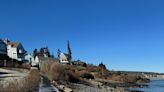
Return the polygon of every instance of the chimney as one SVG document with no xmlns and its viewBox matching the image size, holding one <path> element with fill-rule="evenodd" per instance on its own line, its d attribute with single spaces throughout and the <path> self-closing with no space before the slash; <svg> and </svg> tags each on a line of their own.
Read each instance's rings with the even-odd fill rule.
<svg viewBox="0 0 164 92">
<path fill-rule="evenodd" d="M 10 43 L 10 39 L 8 38 L 6 38 L 6 42 L 5 40 L 6 44 Z"/>
</svg>

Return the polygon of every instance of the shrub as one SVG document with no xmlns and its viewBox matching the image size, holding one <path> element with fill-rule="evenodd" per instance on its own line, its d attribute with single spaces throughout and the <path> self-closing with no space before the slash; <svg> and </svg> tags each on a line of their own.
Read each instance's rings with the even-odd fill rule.
<svg viewBox="0 0 164 92">
<path fill-rule="evenodd" d="M 88 73 L 85 73 L 81 75 L 82 78 L 89 79 L 94 79 L 94 76 L 93 75 Z"/>
<path fill-rule="evenodd" d="M 56 62 L 52 62 L 46 61 L 42 64 L 41 68 L 41 72 L 45 74 L 49 79 L 55 81 L 59 83 L 67 82 L 71 82 L 76 83 L 80 81 L 81 80 L 77 77 L 76 76 L 75 74 L 70 71 L 66 69 L 67 68 L 62 65 Z"/>
<path fill-rule="evenodd" d="M 66 72 L 63 66 L 57 63 L 52 63 L 52 65 L 50 67 L 49 75 L 51 78 L 51 79 L 56 81 L 61 80 L 65 81 L 67 76 Z"/>
<path fill-rule="evenodd" d="M 78 61 L 74 61 L 73 64 L 74 65 L 85 67 L 87 67 L 87 64 L 84 62 L 80 60 L 76 60 Z"/>
<path fill-rule="evenodd" d="M 35 69 L 32 69 L 30 72 L 29 76 L 26 78 L 26 82 L 27 84 L 25 85 L 31 85 L 29 87 L 32 89 L 36 87 L 38 84 L 40 79 L 39 70 Z"/>
<path fill-rule="evenodd" d="M 98 67 L 100 69 L 98 70 L 102 72 L 106 70 L 106 66 L 101 62 Z"/>
<path fill-rule="evenodd" d="M 40 71 L 43 73 L 49 73 L 52 62 L 51 62 L 47 60 L 48 61 L 43 62 L 40 68 Z"/>
</svg>

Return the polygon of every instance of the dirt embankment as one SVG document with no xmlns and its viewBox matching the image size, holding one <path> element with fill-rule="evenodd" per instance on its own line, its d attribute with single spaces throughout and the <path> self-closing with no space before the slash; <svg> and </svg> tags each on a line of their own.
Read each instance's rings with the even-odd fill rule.
<svg viewBox="0 0 164 92">
<path fill-rule="evenodd" d="M 119 88 L 121 87 L 115 88 L 103 85 L 102 84 L 101 82 L 95 81 L 96 77 L 95 79 L 94 74 L 91 73 L 92 69 L 92 68 L 95 69 L 96 67 L 88 67 L 84 64 L 82 62 L 82 66 L 78 64 L 79 65 L 63 65 L 56 62 L 46 61 L 41 65 L 40 71 L 44 74 L 43 75 L 47 76 L 49 80 L 51 80 L 54 85 L 62 92 L 95 92 L 95 90 L 97 90 L 96 92 L 119 92 L 119 91 L 123 92 L 127 92 L 128 91 L 123 88 Z M 103 76 L 105 76 L 104 74 Z"/>
<path fill-rule="evenodd" d="M 57 62 L 45 61 L 41 66 L 40 70 L 42 74 L 48 78 L 61 92 L 64 91 L 70 92 L 72 91 L 71 87 L 71 83 L 79 83 L 83 81 L 78 77 L 77 78 L 76 74 L 72 73 L 70 70 L 66 69 L 66 66 L 58 63 Z"/>
<path fill-rule="evenodd" d="M 95 66 L 90 64 L 87 64 L 83 62 L 77 61 L 79 62 L 74 62 L 70 65 L 63 65 L 53 61 L 48 61 L 48 60 L 42 63 L 40 70 L 55 86 L 65 92 L 73 92 L 71 91 L 78 92 L 93 92 L 96 90 L 97 90 L 96 92 L 127 92 L 129 91 L 125 89 L 134 85 L 130 85 L 132 84 L 144 82 L 148 82 L 148 81 L 140 76 L 136 75 L 128 74 L 117 72 L 112 72 L 106 69 L 105 65 L 101 63 L 99 66 Z M 126 86 L 122 86 L 125 85 L 126 83 Z M 67 90 L 67 91 L 64 90 L 68 89 Z M 102 80 L 104 81 L 99 81 Z M 137 86 L 139 87 L 138 84 Z M 136 86 L 135 84 L 134 86 Z"/>
</svg>

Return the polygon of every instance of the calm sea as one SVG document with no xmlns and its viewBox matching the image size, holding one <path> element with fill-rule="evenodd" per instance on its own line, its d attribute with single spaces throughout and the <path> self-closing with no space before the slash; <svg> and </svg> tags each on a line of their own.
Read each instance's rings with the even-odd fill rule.
<svg viewBox="0 0 164 92">
<path fill-rule="evenodd" d="M 135 88 L 131 90 L 134 90 L 146 92 L 164 92 L 164 80 L 153 80 L 147 85 L 150 85 L 146 88 Z"/>
</svg>

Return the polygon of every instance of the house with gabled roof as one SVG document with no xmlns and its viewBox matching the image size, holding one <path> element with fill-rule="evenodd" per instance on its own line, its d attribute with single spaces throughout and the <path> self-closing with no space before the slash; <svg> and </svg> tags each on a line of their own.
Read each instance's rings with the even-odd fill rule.
<svg viewBox="0 0 164 92">
<path fill-rule="evenodd" d="M 16 60 L 21 61 L 23 61 L 25 58 L 26 52 L 23 46 L 20 42 L 10 42 L 10 40 L 8 39 L 6 40 L 7 48 L 7 53 L 8 57 L 9 57 Z"/>
<path fill-rule="evenodd" d="M 59 62 L 62 64 L 71 64 L 72 54 L 72 53 L 69 42 L 68 40 L 67 47 L 67 51 L 69 52 L 65 53 L 61 53 L 60 49 L 58 49 L 58 54 Z"/>
<path fill-rule="evenodd" d="M 69 59 L 69 55 L 66 53 L 60 53 L 60 58 L 59 56 L 60 62 L 60 63 L 65 64 L 69 64 L 70 63 Z"/>
</svg>

